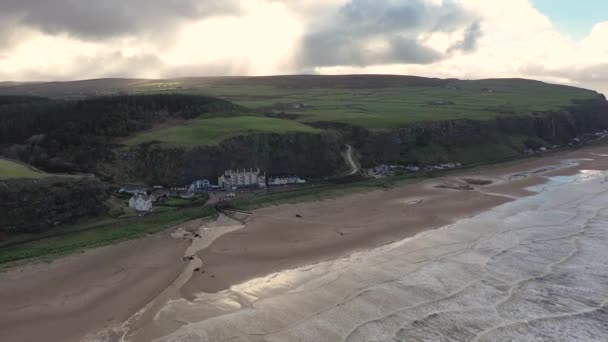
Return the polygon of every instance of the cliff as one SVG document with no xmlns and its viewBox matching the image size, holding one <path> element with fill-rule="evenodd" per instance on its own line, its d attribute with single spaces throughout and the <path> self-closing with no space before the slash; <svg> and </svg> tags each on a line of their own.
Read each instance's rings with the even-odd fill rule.
<svg viewBox="0 0 608 342">
<path fill-rule="evenodd" d="M 597 132 L 608 128 L 608 103 L 603 97 L 596 100 L 578 102 L 566 110 L 554 112 L 543 112 L 518 115 L 505 113 L 489 120 L 455 120 L 426 122 L 413 124 L 395 130 L 375 132 L 360 127 L 334 123 L 317 123 L 317 127 L 336 130 L 342 133 L 346 141 L 354 146 L 359 153 L 364 168 L 383 163 L 408 163 L 424 165 L 447 162 L 462 162 L 467 164 L 497 160 L 522 154 L 526 148 L 566 144 L 575 138 L 587 133 Z"/>
<path fill-rule="evenodd" d="M 333 132 L 326 132 L 319 134 L 297 133 L 287 134 L 258 134 L 241 136 L 225 140 L 217 146 L 203 146 L 191 149 L 164 146 L 160 144 L 145 144 L 118 151 L 112 166 L 102 171 L 108 172 L 110 177 L 116 179 L 146 182 L 150 184 L 177 185 L 187 184 L 195 179 L 206 178 L 214 180 L 223 170 L 241 168 L 259 168 L 269 175 L 296 174 L 300 176 L 314 178 L 332 175 L 346 169 L 342 154 L 344 143 L 340 135 Z"/>
</svg>

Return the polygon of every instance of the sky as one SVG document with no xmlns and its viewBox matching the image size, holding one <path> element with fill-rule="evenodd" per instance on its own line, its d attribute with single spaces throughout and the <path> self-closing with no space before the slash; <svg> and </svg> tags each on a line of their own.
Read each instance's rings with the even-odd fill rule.
<svg viewBox="0 0 608 342">
<path fill-rule="evenodd" d="M 507 77 L 529 78 L 593 89 L 608 94 L 608 1 L 604 0 L 123 0 L 88 1 L 69 0 L 1 0 L 0 5 L 0 81 L 34 81 L 67 80 L 114 77 L 164 78 L 193 76 L 380 73 L 468 79 Z"/>
</svg>

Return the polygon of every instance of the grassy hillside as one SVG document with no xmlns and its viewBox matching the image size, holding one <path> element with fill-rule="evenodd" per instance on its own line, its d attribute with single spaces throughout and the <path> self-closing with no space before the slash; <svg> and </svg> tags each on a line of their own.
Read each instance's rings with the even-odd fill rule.
<svg viewBox="0 0 608 342">
<path fill-rule="evenodd" d="M 573 105 L 573 101 L 599 98 L 599 94 L 589 90 L 520 79 L 497 79 L 465 81 L 404 76 L 375 75 L 320 76 L 312 75 L 297 76 L 192 78 L 156 80 L 109 79 L 27 85 L 17 85 L 0 89 L 0 93 L 66 97 L 119 93 L 142 94 L 158 93 L 203 94 L 215 96 L 265 113 L 286 114 L 302 123 L 319 122 L 335 122 L 356 125 L 377 130 L 394 129 L 411 123 L 459 119 L 490 119 L 500 115 L 527 114 L 535 112 L 555 111 Z M 295 104 L 306 104 L 307 106 L 296 109 Z"/>
<path fill-rule="evenodd" d="M 36 171 L 29 167 L 23 164 L 18 163 L 8 160 L 4 159 L 0 159 L 0 180 L 26 178 L 32 179 L 33 178 L 44 178 L 48 176 L 48 174 Z"/>
<path fill-rule="evenodd" d="M 215 145 L 228 138 L 238 136 L 259 133 L 287 133 L 291 132 L 318 133 L 321 131 L 311 127 L 294 121 L 264 117 L 242 116 L 237 117 L 225 117 L 206 119 L 196 119 L 188 121 L 181 125 L 149 131 L 138 135 L 128 140 L 126 145 L 136 145 L 148 142 L 160 142 L 164 144 L 174 146 L 189 147 Z"/>
<path fill-rule="evenodd" d="M 460 119 L 484 120 L 493 118 L 498 115 L 529 114 L 535 112 L 555 111 L 573 105 L 573 101 L 597 98 L 597 94 L 591 91 L 569 87 L 551 85 L 539 82 L 520 80 L 489 80 L 485 81 L 454 81 L 441 86 L 417 86 L 359 89 L 319 88 L 276 88 L 268 86 L 235 86 L 209 87 L 206 91 L 210 94 L 223 97 L 241 105 L 266 111 L 274 111 L 297 115 L 297 120 L 301 122 L 336 122 L 361 126 L 378 130 L 397 128 L 411 123 Z M 299 108 L 295 106 L 303 104 L 307 106 Z"/>
</svg>

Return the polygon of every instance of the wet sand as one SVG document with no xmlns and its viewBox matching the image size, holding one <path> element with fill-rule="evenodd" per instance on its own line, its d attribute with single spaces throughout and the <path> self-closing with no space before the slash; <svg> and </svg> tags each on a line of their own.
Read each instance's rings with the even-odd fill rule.
<svg viewBox="0 0 608 342">
<path fill-rule="evenodd" d="M 6 342 L 19 341 L 80 341 L 88 332 L 123 322 L 145 305 L 179 276 L 183 267 L 179 262 L 187 245 L 184 241 L 173 239 L 167 233 L 154 236 L 113 246 L 101 248 L 70 256 L 51 262 L 20 267 L 0 274 L 0 341 Z"/>
<path fill-rule="evenodd" d="M 33 340 L 70 341 L 82 340 L 86 334 L 94 341 L 117 341 L 125 335 L 129 341 L 148 341 L 175 331 L 188 322 L 179 318 L 179 313 L 167 309 L 168 304 L 198 299 L 208 293 L 223 291 L 243 282 L 275 272 L 343 257 L 358 251 L 371 249 L 410 237 L 426 230 L 443 227 L 531 193 L 526 187 L 545 183 L 550 175 L 573 174 L 585 168 L 608 169 L 607 158 L 596 154 L 608 154 L 608 147 L 591 147 L 585 149 L 476 169 L 387 190 L 382 190 L 319 202 L 279 206 L 258 210 L 248 217 L 244 228 L 239 227 L 232 221 L 211 225 L 201 222 L 191 223 L 188 229 L 201 232 L 206 229 L 219 232 L 210 234 L 202 245 L 194 246 L 188 238 L 163 234 L 70 256 L 49 264 L 31 265 L 0 274 L 0 341 L 29 341 Z M 191 312 L 199 320 L 221 314 L 213 309 L 204 312 Z M 467 184 L 464 179 L 493 181 L 488 185 Z M 191 251 L 196 250 L 192 260 L 182 260 Z M 443 183 L 453 188 L 436 188 Z M 578 158 L 578 164 L 567 162 Z M 102 329 L 102 333 L 90 335 Z"/>
</svg>

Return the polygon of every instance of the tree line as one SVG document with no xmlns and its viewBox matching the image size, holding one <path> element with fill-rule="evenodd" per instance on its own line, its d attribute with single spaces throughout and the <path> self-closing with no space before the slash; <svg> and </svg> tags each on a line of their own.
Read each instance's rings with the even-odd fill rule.
<svg viewBox="0 0 608 342">
<path fill-rule="evenodd" d="M 18 96 L 0 96 L 0 144 L 2 154 L 21 160 L 50 171 L 58 172 L 81 171 L 82 166 L 93 162 L 95 158 L 104 158 L 108 155 L 113 139 L 148 129 L 153 125 L 171 118 L 189 119 L 208 114 L 239 112 L 241 108 L 221 99 L 204 96 L 176 94 L 157 94 L 153 95 L 125 95 L 90 98 L 81 100 L 52 100 L 38 97 Z"/>
</svg>

